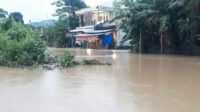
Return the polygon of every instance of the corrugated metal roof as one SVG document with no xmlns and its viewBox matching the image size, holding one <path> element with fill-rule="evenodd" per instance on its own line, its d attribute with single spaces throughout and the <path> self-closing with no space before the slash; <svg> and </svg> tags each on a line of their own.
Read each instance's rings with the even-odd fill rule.
<svg viewBox="0 0 200 112">
<path fill-rule="evenodd" d="M 84 33 L 94 34 L 97 33 L 105 33 L 113 30 L 114 29 L 110 29 L 106 30 L 93 30 L 89 31 L 88 29 L 88 31 L 84 31 Z"/>
<path fill-rule="evenodd" d="M 73 35 L 76 36 L 93 36 L 104 35 L 106 33 L 97 33 L 95 34 L 83 34 Z"/>
<path fill-rule="evenodd" d="M 101 30 L 87 29 L 80 29 L 76 30 L 71 30 L 70 33 L 82 32 L 84 34 L 93 34 L 104 33 L 114 30 L 112 29 L 105 30 Z"/>
</svg>

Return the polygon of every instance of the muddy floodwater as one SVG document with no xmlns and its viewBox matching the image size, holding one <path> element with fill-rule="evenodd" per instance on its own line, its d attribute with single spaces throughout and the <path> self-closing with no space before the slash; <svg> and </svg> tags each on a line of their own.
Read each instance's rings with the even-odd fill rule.
<svg viewBox="0 0 200 112">
<path fill-rule="evenodd" d="M 34 70 L 0 67 L 0 112 L 200 112 L 200 57 L 180 56 L 141 55 L 135 54 L 129 54 L 129 51 L 101 50 L 68 49 L 76 55 L 76 59 L 97 59 L 103 61 L 111 62 L 113 66 L 79 66 L 63 69 L 57 69 L 49 71 L 47 70 Z M 63 53 L 67 49 L 50 49 L 52 52 Z"/>
</svg>

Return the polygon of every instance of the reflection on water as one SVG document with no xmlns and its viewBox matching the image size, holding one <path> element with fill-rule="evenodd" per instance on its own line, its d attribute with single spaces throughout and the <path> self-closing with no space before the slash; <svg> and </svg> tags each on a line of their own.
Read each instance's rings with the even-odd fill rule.
<svg viewBox="0 0 200 112">
<path fill-rule="evenodd" d="M 90 49 L 88 49 L 86 50 L 88 55 L 91 56 L 92 50 Z"/>
<path fill-rule="evenodd" d="M 104 61 L 108 61 L 112 63 L 112 66 L 80 66 L 59 70 L 48 71 L 44 70 L 35 70 L 33 71 L 21 69 L 5 68 L 0 68 L 0 112 L 77 112 L 197 112 L 200 108 L 199 106 L 200 102 L 199 98 L 200 98 L 200 57 L 174 56 L 145 55 L 129 54 L 129 51 L 117 51 L 97 50 L 71 49 L 66 49 L 73 52 L 76 56 L 76 59 L 96 59 Z M 67 50 L 65 49 L 51 49 L 53 52 L 62 53 Z"/>
</svg>

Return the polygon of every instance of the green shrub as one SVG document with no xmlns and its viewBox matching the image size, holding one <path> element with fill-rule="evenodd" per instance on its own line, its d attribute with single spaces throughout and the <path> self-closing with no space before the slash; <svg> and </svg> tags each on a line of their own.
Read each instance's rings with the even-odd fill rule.
<svg viewBox="0 0 200 112">
<path fill-rule="evenodd" d="M 6 36 L 0 32 L 0 51 L 5 47 L 6 43 Z"/>
<path fill-rule="evenodd" d="M 5 19 L 1 25 L 1 29 L 5 31 L 9 30 L 13 25 L 14 23 L 15 22 L 11 19 Z"/>
<path fill-rule="evenodd" d="M 48 33 L 49 38 L 48 42 L 47 42 L 49 46 L 54 46 L 55 43 L 58 46 L 56 47 L 62 48 L 71 47 L 72 42 L 72 38 L 70 36 L 66 37 L 66 33 L 70 32 L 69 31 L 68 20 L 59 20 L 52 26 L 50 26 L 46 29 Z"/>
<path fill-rule="evenodd" d="M 107 62 L 103 63 L 97 60 L 83 60 L 82 64 L 85 65 L 111 65 L 111 63 Z"/>
<path fill-rule="evenodd" d="M 1 55 L 1 60 L 5 66 L 32 66 L 34 64 L 42 63 L 45 57 L 44 51 L 45 53 L 45 48 L 44 44 L 40 41 L 37 40 L 33 38 L 27 38 L 24 40 L 19 42 L 15 40 L 8 40 L 6 44 L 6 48 L 2 49 L 1 52 L 0 57 Z"/>
<path fill-rule="evenodd" d="M 45 60 L 45 50 L 46 48 L 44 44 L 39 38 L 39 36 L 37 37 L 36 33 L 29 28 L 19 23 L 15 23 L 15 21 L 9 30 L 8 28 L 7 31 L 0 33 L 0 65 L 5 66 L 31 66 L 35 64 L 39 64 L 44 62 L 43 61 Z"/>
<path fill-rule="evenodd" d="M 14 25 L 7 31 L 7 35 L 8 35 L 10 39 L 19 41 L 26 38 L 28 32 L 29 32 L 25 26 L 24 28 L 24 25 L 17 23 L 16 24 L 12 24 Z"/>
<path fill-rule="evenodd" d="M 14 22 L 6 20 L 3 24 L 0 24 L 0 66 L 18 67 L 27 66 L 34 66 L 40 64 L 44 65 L 45 66 L 43 67 L 48 69 L 61 66 L 62 67 L 69 67 L 75 65 L 81 65 L 79 64 L 86 65 L 110 65 L 110 63 L 102 63 L 98 61 L 94 60 L 86 60 L 82 62 L 79 62 L 75 61 L 74 56 L 68 51 L 59 57 L 46 54 L 45 52 L 46 48 L 45 44 L 39 39 L 39 35 L 37 31 L 30 29 L 32 28 L 26 27 L 26 26 L 19 23 Z M 48 65 L 53 65 L 52 64 L 56 66 L 50 66 Z M 10 25 L 8 26 L 5 25 Z"/>
<path fill-rule="evenodd" d="M 101 62 L 97 60 L 83 60 L 83 65 L 101 65 Z"/>
<path fill-rule="evenodd" d="M 73 55 L 68 51 L 66 52 L 60 57 L 60 61 L 59 61 L 61 66 L 64 67 L 69 67 L 77 64 L 76 63 L 74 60 L 74 55 Z"/>
</svg>

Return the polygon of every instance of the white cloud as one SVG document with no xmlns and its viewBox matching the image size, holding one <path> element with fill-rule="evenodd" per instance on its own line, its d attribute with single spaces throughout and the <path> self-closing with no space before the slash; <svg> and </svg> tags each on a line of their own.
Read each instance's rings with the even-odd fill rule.
<svg viewBox="0 0 200 112">
<path fill-rule="evenodd" d="M 52 17 L 52 15 L 55 11 L 56 7 L 51 5 L 51 3 L 55 0 L 7 0 L 3 1 L 0 1 L 0 8 L 2 8 L 7 11 L 10 12 L 20 12 L 22 13 L 24 17 L 25 23 L 28 23 L 29 21 L 30 20 L 34 22 L 34 21 L 38 21 L 42 20 L 55 18 L 56 17 Z"/>
<path fill-rule="evenodd" d="M 0 3 L 0 7 L 9 12 L 20 12 L 22 13 L 24 17 L 25 23 L 28 23 L 30 19 L 32 22 L 39 21 L 49 19 L 56 18 L 51 15 L 55 12 L 56 7 L 50 4 L 56 0 L 1 0 Z M 109 1 L 113 1 L 111 0 L 83 0 L 85 1 L 87 5 L 92 6 L 96 6 L 103 3 Z"/>
<path fill-rule="evenodd" d="M 87 5 L 94 7 L 98 5 L 102 4 L 109 1 L 114 1 L 112 0 L 83 0 L 85 1 Z"/>
</svg>

